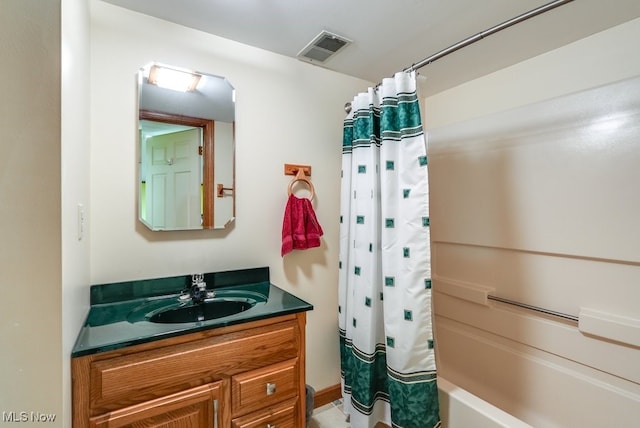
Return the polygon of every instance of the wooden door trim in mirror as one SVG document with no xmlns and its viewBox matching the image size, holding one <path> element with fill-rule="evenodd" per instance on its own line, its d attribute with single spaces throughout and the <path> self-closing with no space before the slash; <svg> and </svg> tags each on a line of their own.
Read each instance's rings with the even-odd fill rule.
<svg viewBox="0 0 640 428">
<path fill-rule="evenodd" d="M 171 114 L 140 109 L 139 112 L 139 119 L 188 126 L 198 127 L 202 129 L 203 133 L 203 145 L 202 149 L 203 161 L 203 214 L 202 225 L 203 229 L 214 229 L 214 212 L 213 208 L 214 190 L 214 177 L 213 173 L 214 157 L 214 121 L 210 119 L 205 119 Z"/>
</svg>

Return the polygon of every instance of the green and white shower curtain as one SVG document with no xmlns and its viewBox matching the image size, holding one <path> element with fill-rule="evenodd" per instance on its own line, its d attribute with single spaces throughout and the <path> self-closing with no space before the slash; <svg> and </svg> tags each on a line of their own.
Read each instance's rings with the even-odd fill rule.
<svg viewBox="0 0 640 428">
<path fill-rule="evenodd" d="M 342 384 L 345 409 L 354 428 L 373 427 L 379 420 L 396 427 L 430 428 L 439 426 L 434 345 L 432 332 L 428 180 L 426 147 L 417 97 L 415 72 L 399 72 L 392 78 L 384 79 L 380 86 L 354 98 L 351 111 L 344 122 L 341 201 L 339 297 L 339 318 Z"/>
</svg>

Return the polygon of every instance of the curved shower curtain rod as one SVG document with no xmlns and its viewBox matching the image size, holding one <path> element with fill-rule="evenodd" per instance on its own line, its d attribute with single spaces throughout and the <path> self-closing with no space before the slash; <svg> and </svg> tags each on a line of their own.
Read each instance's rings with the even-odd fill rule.
<svg viewBox="0 0 640 428">
<path fill-rule="evenodd" d="M 517 16 L 462 40 L 405 68 L 402 72 L 414 71 L 432 63 L 439 59 L 481 40 L 486 37 L 517 24 L 541 14 L 571 2 L 575 0 L 555 0 L 551 2 L 543 5 Z M 345 111 L 348 113 L 351 109 L 351 102 L 345 103 Z M 380 86 L 379 83 L 376 87 Z"/>
<path fill-rule="evenodd" d="M 404 69 L 404 72 L 414 71 L 427 65 L 445 56 L 474 43 L 488 36 L 510 27 L 514 25 L 546 12 L 575 0 L 556 0 L 531 10 L 490 28 L 467 38 L 436 53 Z"/>
</svg>

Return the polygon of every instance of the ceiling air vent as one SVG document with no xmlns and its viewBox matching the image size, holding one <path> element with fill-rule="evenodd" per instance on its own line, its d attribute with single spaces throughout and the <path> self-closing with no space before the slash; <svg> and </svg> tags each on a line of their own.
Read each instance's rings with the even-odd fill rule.
<svg viewBox="0 0 640 428">
<path fill-rule="evenodd" d="M 297 55 L 298 58 L 309 61 L 323 63 L 329 59 L 333 55 L 346 45 L 351 43 L 351 41 L 341 36 L 325 31 L 323 31 L 303 48 Z"/>
</svg>

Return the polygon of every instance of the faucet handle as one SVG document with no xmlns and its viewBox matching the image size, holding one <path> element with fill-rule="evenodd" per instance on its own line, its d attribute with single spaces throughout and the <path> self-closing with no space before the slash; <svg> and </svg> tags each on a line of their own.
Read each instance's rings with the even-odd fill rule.
<svg viewBox="0 0 640 428">
<path fill-rule="evenodd" d="M 202 283 L 204 283 L 204 274 L 200 273 L 196 274 L 192 274 L 192 285 L 198 285 Z"/>
</svg>

